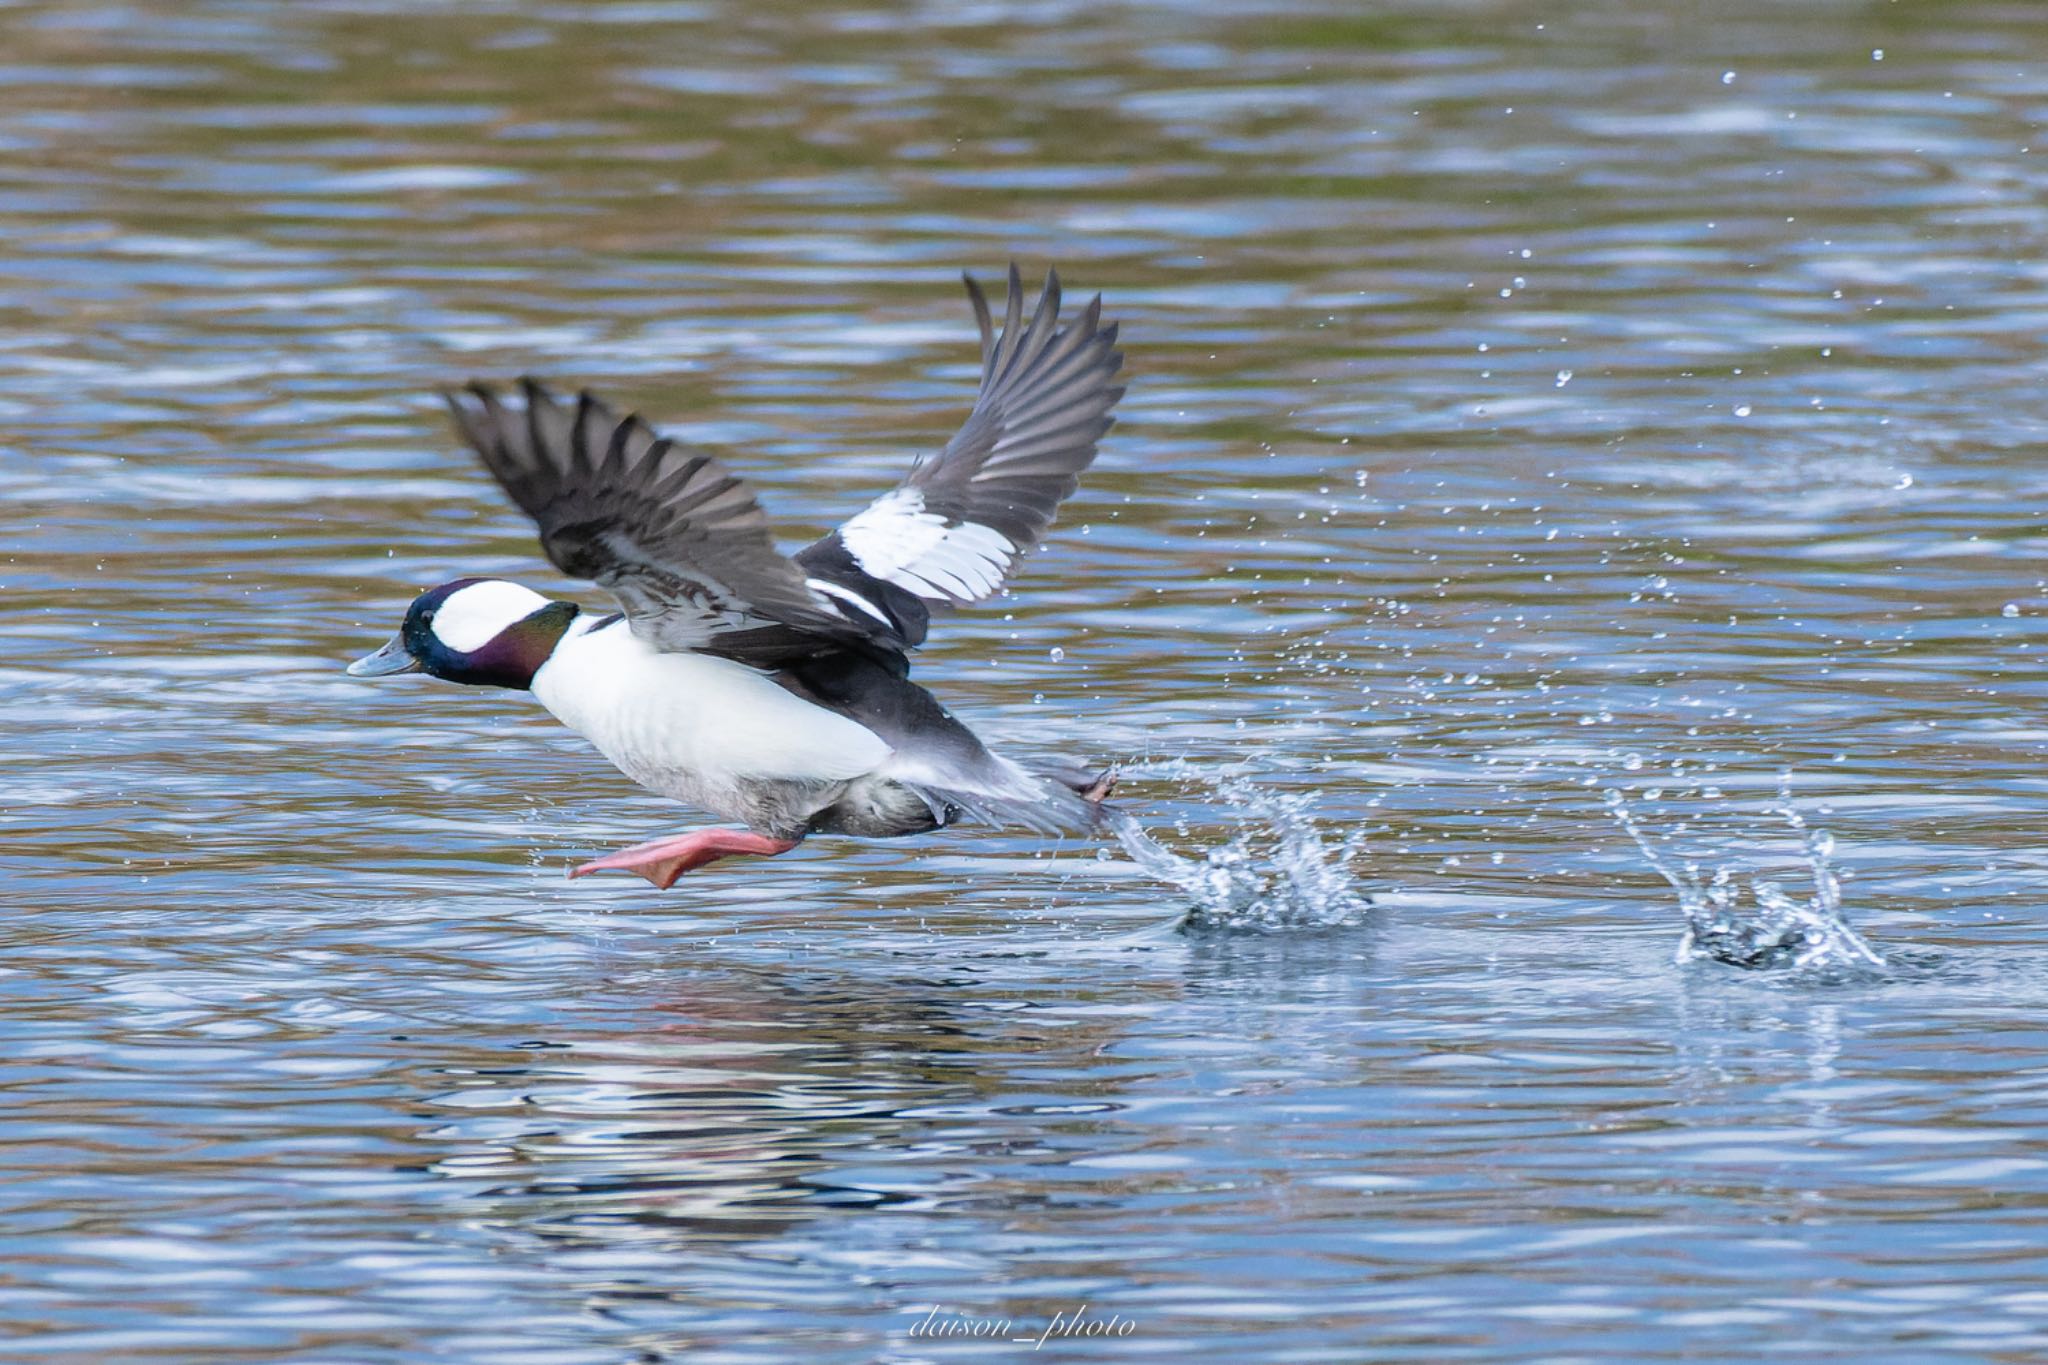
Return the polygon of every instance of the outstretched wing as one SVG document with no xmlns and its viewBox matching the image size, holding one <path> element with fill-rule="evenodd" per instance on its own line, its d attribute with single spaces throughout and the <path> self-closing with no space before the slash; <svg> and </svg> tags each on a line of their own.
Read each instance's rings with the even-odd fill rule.
<svg viewBox="0 0 2048 1365">
<path fill-rule="evenodd" d="M 805 573 L 775 548 L 768 520 L 748 488 L 711 456 L 658 436 L 636 416 L 622 417 L 586 391 L 569 404 L 529 377 L 519 382 L 517 398 L 500 396 L 481 382 L 445 395 L 462 434 L 515 503 L 536 521 L 544 553 L 564 574 L 596 582 L 620 601 L 634 633 L 668 651 L 701 650 L 743 658 L 771 658 L 846 646 L 878 633 L 828 607 L 807 584 Z"/>
<path fill-rule="evenodd" d="M 864 613 L 914 644 L 920 640 L 930 607 L 971 603 L 993 595 L 1053 520 L 1058 503 L 1074 491 L 1114 419 L 1108 414 L 1125 390 L 1112 382 L 1122 363 L 1114 323 L 1102 325 L 1099 295 L 1067 326 L 1059 325 L 1061 290 L 1056 272 L 1049 272 L 1029 323 L 1023 321 L 1023 292 L 1015 263 L 1009 271 L 1006 320 L 998 337 L 984 293 L 971 276 L 963 276 L 979 324 L 984 369 L 977 401 L 965 424 L 936 458 L 916 464 L 903 483 L 795 557 L 817 586 L 855 618 Z"/>
</svg>

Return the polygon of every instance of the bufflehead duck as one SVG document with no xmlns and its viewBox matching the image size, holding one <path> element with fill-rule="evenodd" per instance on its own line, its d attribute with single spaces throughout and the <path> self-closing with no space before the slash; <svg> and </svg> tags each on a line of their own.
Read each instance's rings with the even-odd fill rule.
<svg viewBox="0 0 2048 1365">
<path fill-rule="evenodd" d="M 503 398 L 481 382 L 446 396 L 462 435 L 516 504 L 537 522 L 542 550 L 561 572 L 602 586 L 623 610 L 604 616 L 501 579 L 457 578 L 417 597 L 392 641 L 346 670 L 359 678 L 419 672 L 457 683 L 530 690 L 548 710 L 640 785 L 746 827 L 705 829 L 638 845 L 575 867 L 570 875 L 629 869 L 665 890 L 683 873 L 728 855 L 779 855 L 813 832 L 884 838 L 930 831 L 966 815 L 1051 833 L 1094 826 L 1113 778 L 1061 764 L 1029 768 L 993 752 L 909 676 L 909 652 L 924 641 L 931 615 L 995 595 L 1091 464 L 1123 388 L 1112 383 L 1123 361 L 1097 295 L 1077 320 L 1059 325 L 1060 281 L 1050 272 L 1028 323 L 1014 263 L 1001 335 L 978 283 L 963 276 L 980 329 L 983 366 L 978 398 L 964 425 L 935 458 L 917 460 L 903 482 L 816 543 L 785 557 L 756 498 L 716 457 L 660 436 L 584 391 L 571 403 L 529 377 Z"/>
</svg>

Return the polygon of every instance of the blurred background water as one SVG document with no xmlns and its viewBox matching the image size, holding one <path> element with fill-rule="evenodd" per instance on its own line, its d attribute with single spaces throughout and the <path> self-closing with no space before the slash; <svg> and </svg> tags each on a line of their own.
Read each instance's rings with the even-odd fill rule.
<svg viewBox="0 0 2048 1365">
<path fill-rule="evenodd" d="M 37 1360 L 971 1360 L 1018 1349 L 920 1335 L 932 1312 L 1034 1332 L 1080 1305 L 1130 1334 L 1047 1345 L 1060 1358 L 1341 1360 L 2036 1359 L 2048 1353 L 2048 929 L 2042 926 L 2044 507 L 2048 31 L 2034 6 L 1986 1 L 1191 4 L 75 3 L 0 5 L 0 813 L 7 927 L 0 962 L 0 1351 Z M 523 522 L 458 452 L 430 390 L 473 374 L 585 381 L 742 466 L 795 541 L 835 523 L 958 423 L 976 361 L 958 271 L 994 276 L 1013 254 L 1124 320 L 1131 390 L 1099 467 L 1011 599 L 948 621 L 919 675 L 1006 747 L 1130 760 L 1133 810 L 1180 855 L 1265 846 L 1275 800 L 1360 854 L 1372 912 L 1343 928 L 1170 932 L 1188 898 L 1119 857 L 981 830 L 713 868 L 660 895 L 629 879 L 564 882 L 568 862 L 696 819 L 634 790 L 521 696 L 340 677 L 423 585 L 491 571 L 557 589 Z M 1852 981 L 1678 963 L 1679 899 L 1604 808 L 1617 790 L 1669 854 L 1796 881 L 1807 853 L 1772 807 L 1783 771 L 1807 820 L 1834 833 L 1848 911 L 1890 966 Z"/>
</svg>

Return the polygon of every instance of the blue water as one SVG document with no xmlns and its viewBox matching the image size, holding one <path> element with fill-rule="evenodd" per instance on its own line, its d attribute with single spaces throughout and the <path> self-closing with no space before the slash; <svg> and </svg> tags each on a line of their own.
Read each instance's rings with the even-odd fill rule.
<svg viewBox="0 0 2048 1365">
<path fill-rule="evenodd" d="M 2048 933 L 2042 929 L 2044 524 L 2042 27 L 2023 5 L 1452 5 L 1214 7 L 341 3 L 22 4 L 0 9 L 0 699 L 5 944 L 0 957 L 0 1355 L 97 1361 L 913 1361 L 1051 1359 L 1434 1361 L 2035 1358 L 2048 1353 Z M 431 390 L 472 374 L 586 381 L 742 468 L 794 542 L 836 522 L 958 423 L 976 361 L 958 271 L 994 277 L 1014 254 L 1123 320 L 1131 389 L 1100 466 L 1010 598 L 945 621 L 917 675 L 1006 749 L 1120 762 L 1135 835 L 1060 843 L 970 828 L 888 845 L 815 840 L 788 857 L 694 872 L 671 893 L 566 867 L 699 819 L 634 790 L 523 697 L 342 677 L 426 584 L 494 572 L 559 590 L 523 523 L 458 453 Z M 1846 922 L 1879 962 L 1839 971 L 1701 950 L 1699 909 L 1720 869 L 1751 917 L 1759 878 L 1789 905 Z M 1700 867 L 1690 903 L 1611 815 L 1613 791 L 1666 867 Z"/>
</svg>

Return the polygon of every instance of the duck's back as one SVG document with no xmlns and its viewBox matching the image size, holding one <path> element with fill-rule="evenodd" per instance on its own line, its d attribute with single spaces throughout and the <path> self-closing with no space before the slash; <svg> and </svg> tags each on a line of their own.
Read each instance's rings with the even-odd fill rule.
<svg viewBox="0 0 2048 1365">
<path fill-rule="evenodd" d="M 1017 823 L 1047 833 L 1088 826 L 1094 815 L 1065 776 L 1034 772 L 993 751 L 928 692 L 908 678 L 908 663 L 900 656 L 855 649 L 818 656 L 787 667 L 775 676 L 789 690 L 879 736 L 891 750 L 888 757 L 848 792 L 848 812 L 825 812 L 816 830 L 869 835 L 913 834 L 966 812 L 993 823 Z M 922 822 L 915 805 L 901 794 L 915 794 L 931 809 L 934 819 Z M 892 814 L 850 813 L 853 806 L 887 808 Z M 900 822 L 900 828 L 880 829 L 890 818 Z M 884 784 L 900 792 L 879 792 Z"/>
</svg>

